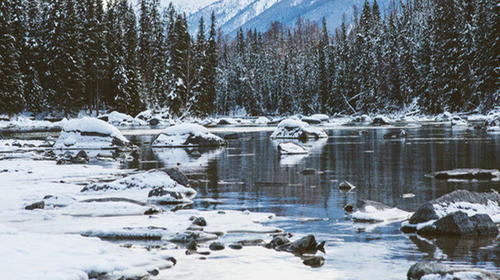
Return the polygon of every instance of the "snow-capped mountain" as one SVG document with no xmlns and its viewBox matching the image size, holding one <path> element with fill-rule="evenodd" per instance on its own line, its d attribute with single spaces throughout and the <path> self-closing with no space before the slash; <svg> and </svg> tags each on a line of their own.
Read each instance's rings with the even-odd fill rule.
<svg viewBox="0 0 500 280">
<path fill-rule="evenodd" d="M 209 22 L 211 11 L 215 12 L 217 23 L 226 34 L 232 34 L 241 27 L 245 30 L 249 28 L 264 31 L 267 29 L 272 21 L 280 21 L 287 25 L 293 25 L 299 17 L 306 19 L 315 20 L 320 22 L 324 16 L 331 31 L 341 24 L 344 13 L 348 22 L 352 20 L 353 10 L 355 4 L 358 8 L 359 13 L 365 0 L 235 0 L 224 0 L 212 1 L 212 3 L 197 10 L 191 9 L 188 18 L 190 32 L 193 34 L 197 32 L 199 19 L 203 16 L 207 24 Z M 379 0 L 378 3 L 382 12 L 390 5 L 391 0 Z M 189 6 L 191 1 L 185 0 L 184 3 Z M 203 0 L 209 2 L 212 0 Z"/>
<path fill-rule="evenodd" d="M 210 17 L 213 10 L 215 12 L 217 24 L 222 29 L 225 34 L 234 35 L 239 28 L 248 29 L 256 29 L 260 31 L 264 31 L 268 29 L 272 21 L 279 21 L 289 26 L 294 25 L 299 17 L 306 19 L 315 20 L 319 22 L 325 17 L 330 30 L 337 28 L 342 22 L 344 15 L 347 22 L 351 22 L 353 17 L 353 6 L 356 5 L 360 14 L 364 0 L 161 0 L 161 5 L 166 8 L 171 1 L 179 12 L 187 13 L 189 30 L 192 35 L 197 34 L 200 17 L 204 17 L 207 27 L 210 23 Z M 378 0 L 378 4 L 382 13 L 389 7 L 392 0 Z M 138 0 L 134 0 L 137 4 Z M 369 1 L 373 4 L 373 0 Z"/>
</svg>

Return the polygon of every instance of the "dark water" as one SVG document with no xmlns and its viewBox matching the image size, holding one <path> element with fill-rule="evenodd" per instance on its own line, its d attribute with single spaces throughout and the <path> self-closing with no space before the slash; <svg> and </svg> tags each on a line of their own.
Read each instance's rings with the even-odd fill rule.
<svg viewBox="0 0 500 280">
<path fill-rule="evenodd" d="M 427 240 L 415 235 L 405 235 L 399 231 L 400 222 L 378 226 L 354 224 L 343 209 L 346 204 L 356 205 L 357 200 L 372 200 L 412 212 L 423 203 L 457 189 L 465 189 L 475 191 L 500 190 L 500 182 L 454 182 L 438 181 L 424 176 L 433 172 L 457 168 L 500 168 L 500 135 L 443 126 L 419 126 L 404 128 L 411 136 L 404 140 L 384 140 L 383 135 L 395 128 L 338 127 L 325 129 L 330 136 L 329 140 L 301 143 L 313 152 L 307 156 L 281 157 L 276 150 L 279 142 L 269 139 L 269 128 L 245 133 L 245 128 L 233 128 L 240 135 L 240 139 L 228 141 L 228 147 L 220 149 L 195 151 L 184 149 L 150 149 L 151 136 L 138 133 L 128 136 L 134 142 L 142 146 L 138 160 L 130 163 L 128 167 L 144 169 L 178 165 L 191 179 L 191 186 L 199 192 L 194 207 L 201 209 L 227 209 L 274 213 L 279 217 L 270 224 L 296 234 L 314 234 L 318 239 L 327 241 L 326 265 L 320 269 L 325 277 L 332 271 L 340 272 L 347 279 L 405 279 L 408 268 L 417 261 L 428 259 L 461 266 L 478 267 L 499 272 L 500 252 L 496 240 L 484 239 L 445 239 Z M 339 190 L 338 184 L 345 180 L 358 187 L 347 193 Z M 307 168 L 318 170 L 317 174 L 309 175 L 301 174 Z M 218 204 L 207 203 L 207 199 L 216 199 Z M 224 136 L 228 131 L 216 132 L 220 136 Z"/>
</svg>

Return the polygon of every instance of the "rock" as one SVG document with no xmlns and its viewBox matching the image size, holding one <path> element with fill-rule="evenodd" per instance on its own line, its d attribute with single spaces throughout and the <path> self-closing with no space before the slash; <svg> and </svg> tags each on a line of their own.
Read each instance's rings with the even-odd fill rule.
<svg viewBox="0 0 500 280">
<path fill-rule="evenodd" d="M 325 242 L 318 243 L 313 235 L 308 235 L 294 242 L 285 244 L 277 247 L 276 250 L 281 251 L 286 251 L 291 253 L 298 254 L 310 253 L 315 254 L 318 250 L 324 252 L 324 248 Z"/>
<path fill-rule="evenodd" d="M 301 119 L 304 123 L 305 122 L 309 124 L 321 124 L 322 122 L 319 118 L 309 117 L 304 117 Z"/>
<path fill-rule="evenodd" d="M 343 210 L 349 213 L 353 212 L 354 208 L 352 204 L 349 204 L 345 205 L 343 209 L 345 209 Z"/>
<path fill-rule="evenodd" d="M 443 280 L 447 279 L 460 280 L 469 280 L 473 279 L 480 280 L 499 280 L 500 276 L 494 273 L 483 270 L 478 269 L 462 268 L 454 268 L 443 264 L 426 261 L 422 261 L 411 266 L 407 274 L 407 279 L 410 280 L 430 279 Z"/>
<path fill-rule="evenodd" d="M 39 201 L 41 202 L 36 202 L 25 207 L 26 210 L 43 209 L 44 209 L 45 206 L 45 202 L 43 201 Z"/>
<path fill-rule="evenodd" d="M 356 188 L 355 186 L 347 181 L 346 181 L 339 183 L 339 189 L 346 192 L 349 191 L 353 190 L 352 189 Z"/>
<path fill-rule="evenodd" d="M 435 211 L 434 207 L 432 203 L 425 203 L 413 214 L 409 220 L 410 225 L 411 224 L 418 224 L 427 222 L 431 220 L 435 220 L 439 219 L 439 217 Z"/>
<path fill-rule="evenodd" d="M 230 248 L 236 250 L 240 250 L 244 247 L 240 244 L 231 244 L 227 246 Z"/>
<path fill-rule="evenodd" d="M 157 126 L 160 122 L 160 120 L 158 118 L 154 117 L 148 120 L 148 124 L 151 126 Z"/>
<path fill-rule="evenodd" d="M 314 257 L 309 257 L 304 260 L 303 263 L 305 265 L 310 266 L 316 268 L 323 266 L 325 262 L 325 258 L 322 256 L 312 256 Z"/>
<path fill-rule="evenodd" d="M 275 236 L 271 242 L 267 244 L 264 245 L 264 247 L 271 249 L 273 249 L 288 243 L 290 243 L 289 239 L 287 237 L 283 236 Z"/>
<path fill-rule="evenodd" d="M 328 135 L 320 128 L 316 127 L 312 127 L 308 124 L 304 122 L 292 119 L 288 119 L 281 121 L 278 125 L 277 129 L 273 132 L 270 138 L 275 139 L 299 139 L 304 140 L 311 139 L 328 138 Z"/>
<path fill-rule="evenodd" d="M 384 139 L 402 139 L 407 137 L 408 135 L 405 130 L 401 129 L 400 130 L 391 132 L 388 133 L 383 136 Z"/>
<path fill-rule="evenodd" d="M 381 115 L 377 115 L 379 116 L 374 117 L 372 121 L 372 124 L 375 125 L 389 125 L 390 123 L 389 119 L 386 117 Z"/>
<path fill-rule="evenodd" d="M 439 180 L 448 180 L 452 179 L 463 180 L 491 180 L 500 178 L 500 171 L 496 169 L 455 169 L 453 170 L 443 171 L 437 172 L 431 175 L 433 177 Z"/>
<path fill-rule="evenodd" d="M 202 226 L 207 226 L 207 223 L 204 217 L 197 217 L 197 218 L 193 220 L 193 224 L 195 225 Z"/>
<path fill-rule="evenodd" d="M 418 225 L 442 218 L 447 215 L 457 211 L 461 211 L 465 212 L 470 216 L 477 214 L 495 214 L 500 212 L 500 194 L 495 192 L 481 193 L 464 190 L 457 190 L 449 194 L 447 194 L 423 204 L 411 217 L 408 222 L 403 224 L 403 231 L 411 231 L 412 227 L 414 230 Z"/>
<path fill-rule="evenodd" d="M 217 251 L 224 250 L 225 248 L 225 247 L 222 243 L 218 242 L 214 242 L 209 245 L 209 249 L 213 251 Z"/>
<path fill-rule="evenodd" d="M 85 151 L 84 150 L 80 150 L 74 158 L 72 158 L 72 163 L 79 164 L 84 164 L 89 162 L 89 157 Z"/>
<path fill-rule="evenodd" d="M 152 144 L 153 147 L 217 147 L 226 145 L 226 142 L 221 138 L 209 132 L 205 127 L 195 124 L 180 124 L 182 125 L 177 125 L 166 128 L 163 132 L 156 136 Z"/>
<path fill-rule="evenodd" d="M 152 190 L 148 193 L 148 198 L 155 197 L 160 197 L 163 199 L 154 200 L 159 204 L 163 205 L 170 204 L 174 204 L 183 203 L 185 199 L 185 195 L 182 193 L 169 190 L 162 187 L 161 188 L 157 188 Z"/>
<path fill-rule="evenodd" d="M 189 181 L 185 174 L 177 167 L 169 167 L 171 168 L 167 168 L 159 169 L 159 171 L 162 171 L 168 174 L 173 180 L 182 185 L 187 187 L 188 185 L 189 187 Z"/>
<path fill-rule="evenodd" d="M 198 243 L 194 240 L 191 241 L 186 244 L 186 249 L 196 251 L 198 247 Z"/>
<path fill-rule="evenodd" d="M 105 121 L 94 118 L 85 117 L 81 119 L 73 119 L 66 122 L 57 140 L 54 145 L 54 148 L 58 148 L 64 149 L 68 148 L 73 149 L 79 148 L 80 149 L 92 149 L 113 148 L 117 148 L 130 145 L 129 141 L 125 138 L 117 128 L 112 125 L 105 122 Z"/>
<path fill-rule="evenodd" d="M 465 213 L 461 211 L 456 211 L 438 220 L 432 225 L 426 226 L 416 232 L 422 235 L 433 235 L 456 236 L 473 236 L 478 235 L 485 236 L 498 235 L 498 229 L 489 216 L 485 214 L 480 214 L 470 217 Z"/>
</svg>

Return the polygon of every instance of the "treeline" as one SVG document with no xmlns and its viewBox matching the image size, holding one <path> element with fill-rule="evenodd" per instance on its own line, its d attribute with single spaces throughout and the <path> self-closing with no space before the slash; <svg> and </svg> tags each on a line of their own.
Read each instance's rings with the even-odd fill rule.
<svg viewBox="0 0 500 280">
<path fill-rule="evenodd" d="M 93 112 L 100 110 L 117 110 L 134 115 L 147 108 L 169 108 L 173 117 L 185 114 L 214 114 L 217 54 L 215 22 L 213 16 L 207 38 L 205 34 L 205 22 L 200 20 L 200 32 L 195 39 L 189 36 L 186 15 L 176 12 L 172 5 L 162 11 L 159 0 L 139 0 L 138 5 L 138 18 L 133 7 L 125 0 L 110 0 L 104 5 L 103 0 L 0 0 L 0 113 L 12 114 L 27 110 L 35 113 L 54 112 L 65 115 L 72 115 L 83 109 Z"/>
<path fill-rule="evenodd" d="M 360 12 L 354 6 L 354 24 L 345 23 L 331 34 L 324 23 L 320 24 L 299 19 L 294 27 L 286 27 L 275 21 L 265 34 L 250 30 L 245 33 L 240 29 L 235 39 L 221 45 L 220 74 L 218 80 L 218 111 L 226 113 L 237 106 L 245 108 L 249 114 L 261 114 L 269 111 L 283 114 L 300 112 L 306 114 L 317 112 L 327 113 L 384 112 L 421 109 L 420 113 L 439 113 L 445 110 L 464 112 L 474 110 L 484 112 L 500 104 L 500 1 L 496 0 L 411 0 L 394 3 L 388 13 L 383 17 L 376 0 L 371 5 L 367 0 Z"/>
<path fill-rule="evenodd" d="M 266 32 L 239 30 L 234 38 L 216 32 L 216 21 L 213 15 L 208 29 L 200 19 L 198 35 L 189 35 L 185 14 L 176 12 L 172 5 L 162 11 L 159 0 L 139 0 L 136 12 L 126 0 L 111 0 L 105 6 L 101 0 L 0 0 L 0 113 L 14 114 L 24 110 L 35 112 L 59 112 L 68 116 L 84 109 L 91 113 L 100 110 L 117 110 L 134 115 L 147 108 L 168 108 L 172 116 L 226 114 L 237 111 L 252 115 L 260 114 L 387 112 L 420 108 L 422 113 L 438 113 L 444 111 L 486 111 L 500 104 L 500 0 L 409 0 L 393 4 L 391 9 L 382 15 L 376 1 L 366 2 L 360 11 L 354 6 L 354 21 L 331 31 L 322 23 L 300 19 L 291 27 L 274 21 Z"/>
</svg>

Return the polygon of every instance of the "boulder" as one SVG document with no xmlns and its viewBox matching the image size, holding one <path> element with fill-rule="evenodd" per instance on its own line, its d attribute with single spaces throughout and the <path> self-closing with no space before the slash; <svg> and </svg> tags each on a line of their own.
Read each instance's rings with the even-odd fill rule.
<svg viewBox="0 0 500 280">
<path fill-rule="evenodd" d="M 209 245 L 209 249 L 213 251 L 217 251 L 224 250 L 225 248 L 225 246 L 220 242 L 214 242 Z"/>
<path fill-rule="evenodd" d="M 325 253 L 324 249 L 325 241 L 318 243 L 313 235 L 307 235 L 299 240 L 276 247 L 276 250 L 280 251 L 284 251 L 299 255 L 308 253 L 315 254 L 318 250 Z"/>
<path fill-rule="evenodd" d="M 340 183 L 339 184 L 339 189 L 346 192 L 349 191 L 350 191 L 355 188 L 357 187 L 347 181 L 345 181 Z"/>
<path fill-rule="evenodd" d="M 166 129 L 155 138 L 152 143 L 152 147 L 216 147 L 223 146 L 227 143 L 223 139 L 209 132 L 205 127 L 195 124 L 181 124 L 179 125 L 172 126 Z"/>
<path fill-rule="evenodd" d="M 486 214 L 492 219 L 500 214 L 500 194 L 495 192 L 481 193 L 464 190 L 457 190 L 449 194 L 447 194 L 423 204 L 411 217 L 408 222 L 403 223 L 403 231 L 408 232 L 415 231 L 419 228 L 431 225 L 437 220 L 457 211 L 462 211 L 470 217 L 479 214 Z M 475 218 L 483 221 L 486 217 L 480 216 Z"/>
<path fill-rule="evenodd" d="M 387 117 L 380 115 L 373 117 L 372 124 L 375 125 L 389 125 L 390 123 L 389 119 Z"/>
<path fill-rule="evenodd" d="M 85 117 L 81 119 L 73 119 L 66 122 L 57 140 L 54 145 L 54 148 L 61 149 L 102 149 L 117 148 L 129 145 L 129 141 L 125 138 L 117 128 L 105 122 L 105 121 L 94 118 Z"/>
<path fill-rule="evenodd" d="M 156 188 L 150 191 L 148 195 L 149 201 L 154 202 L 155 202 L 161 205 L 174 204 L 182 203 L 187 202 L 187 198 L 186 197 L 183 193 L 174 191 L 160 187 L 162 188 Z"/>
<path fill-rule="evenodd" d="M 456 211 L 438 220 L 431 225 L 426 226 L 418 230 L 417 233 L 424 235 L 462 236 L 473 236 L 477 235 L 486 236 L 494 236 L 498 235 L 498 229 L 489 216 L 485 214 L 477 214 L 471 217 L 470 217 L 465 213 L 461 211 Z"/>
<path fill-rule="evenodd" d="M 290 243 L 289 239 L 285 236 L 277 235 L 279 236 L 275 236 L 271 242 L 267 244 L 264 245 L 264 247 L 271 249 L 273 249 L 288 243 Z"/>
<path fill-rule="evenodd" d="M 500 171 L 497 169 L 453 169 L 455 170 L 441 171 L 430 175 L 439 180 L 448 180 L 452 179 L 461 180 L 498 180 L 500 177 Z"/>
<path fill-rule="evenodd" d="M 328 138 L 328 136 L 321 128 L 308 126 L 310 125 L 302 121 L 291 119 L 286 119 L 279 123 L 277 128 L 270 137 L 273 139 L 299 139 L 304 140 L 311 139 Z"/>
<path fill-rule="evenodd" d="M 43 209 L 44 209 L 45 206 L 45 202 L 43 201 L 39 201 L 41 202 L 36 202 L 25 207 L 26 210 Z"/>
<path fill-rule="evenodd" d="M 323 266 L 325 262 L 325 258 L 322 256 L 312 256 L 314 257 L 309 257 L 304 260 L 303 263 L 305 265 L 310 266 L 314 268 L 322 267 Z"/>
<path fill-rule="evenodd" d="M 352 214 L 352 218 L 354 222 L 369 223 L 376 223 L 396 221 L 406 220 L 410 217 L 411 213 L 401 210 L 397 208 L 388 206 L 378 202 L 367 200 L 358 201 L 357 206 L 357 211 Z"/>
<path fill-rule="evenodd" d="M 207 226 L 207 223 L 204 217 L 198 217 L 193 220 L 192 224 L 200 226 Z"/>
<path fill-rule="evenodd" d="M 473 279 L 480 280 L 499 280 L 500 276 L 494 273 L 487 271 L 479 269 L 463 268 L 453 268 L 453 267 L 438 263 L 426 261 L 422 261 L 411 266 L 407 274 L 407 279 L 410 280 L 431 279 L 442 280 L 448 279 L 459 280 L 469 280 Z"/>
</svg>

